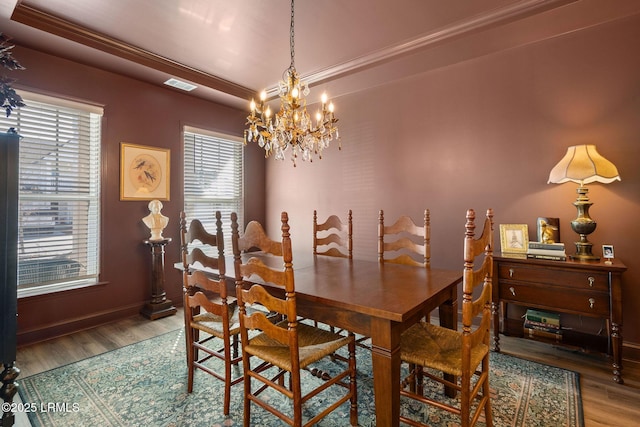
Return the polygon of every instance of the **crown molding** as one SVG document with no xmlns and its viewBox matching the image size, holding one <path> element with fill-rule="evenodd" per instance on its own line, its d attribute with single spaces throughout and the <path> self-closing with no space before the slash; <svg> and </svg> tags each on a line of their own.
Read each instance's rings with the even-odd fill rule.
<svg viewBox="0 0 640 427">
<path fill-rule="evenodd" d="M 349 74 L 373 67 L 379 64 L 390 61 L 396 58 L 430 48 L 469 35 L 518 20 L 578 1 L 579 0 L 525 0 L 492 10 L 454 23 L 425 34 L 417 38 L 384 48 L 345 62 L 324 69 L 319 71 L 306 74 L 300 77 L 310 85 L 315 85 L 327 82 Z"/>
</svg>

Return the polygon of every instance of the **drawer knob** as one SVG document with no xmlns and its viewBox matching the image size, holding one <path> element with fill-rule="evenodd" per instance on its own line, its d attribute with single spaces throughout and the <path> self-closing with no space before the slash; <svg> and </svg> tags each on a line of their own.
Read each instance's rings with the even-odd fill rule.
<svg viewBox="0 0 640 427">
<path fill-rule="evenodd" d="M 588 278 L 588 282 L 590 287 L 593 287 L 595 280 L 596 279 L 592 276 L 589 276 Z"/>
<path fill-rule="evenodd" d="M 509 289 L 512 295 L 512 296 L 516 296 L 515 288 L 514 287 L 510 287 Z"/>
<path fill-rule="evenodd" d="M 515 274 L 515 270 L 512 268 L 510 268 L 509 271 L 509 277 L 512 278 L 513 278 L 514 274 Z"/>
<path fill-rule="evenodd" d="M 591 309 L 593 309 L 595 304 L 595 299 L 593 298 L 589 298 L 589 305 Z"/>
</svg>

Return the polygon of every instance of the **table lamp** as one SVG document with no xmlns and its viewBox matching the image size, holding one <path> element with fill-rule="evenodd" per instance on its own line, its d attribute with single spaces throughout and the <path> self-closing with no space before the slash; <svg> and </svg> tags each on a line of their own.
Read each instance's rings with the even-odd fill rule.
<svg viewBox="0 0 640 427">
<path fill-rule="evenodd" d="M 577 190 L 578 196 L 573 204 L 577 209 L 578 217 L 571 222 L 572 230 L 580 235 L 580 242 L 575 242 L 576 248 L 576 254 L 569 257 L 578 260 L 600 260 L 592 252 L 592 245 L 586 237 L 596 229 L 596 222 L 589 217 L 589 209 L 592 204 L 588 197 L 588 190 L 585 185 L 594 182 L 598 182 L 607 184 L 620 179 L 616 166 L 597 152 L 595 145 L 579 145 L 568 147 L 566 154 L 550 172 L 548 183 L 554 183 L 558 184 L 570 181 L 580 184 Z"/>
</svg>

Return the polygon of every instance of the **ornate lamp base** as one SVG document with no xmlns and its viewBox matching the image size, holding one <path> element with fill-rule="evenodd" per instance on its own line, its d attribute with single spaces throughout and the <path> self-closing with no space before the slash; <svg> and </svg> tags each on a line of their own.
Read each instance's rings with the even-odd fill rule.
<svg viewBox="0 0 640 427">
<path fill-rule="evenodd" d="M 592 243 L 588 242 L 584 243 L 580 242 L 575 242 L 576 249 L 576 253 L 569 257 L 574 260 L 591 261 L 597 261 L 601 258 L 592 254 Z"/>
<path fill-rule="evenodd" d="M 576 254 L 570 255 L 570 259 L 586 261 L 598 261 L 600 258 L 592 254 L 592 243 L 587 240 L 587 235 L 592 233 L 596 228 L 597 224 L 589 215 L 589 209 L 592 204 L 587 196 L 588 190 L 585 186 L 580 186 L 577 190 L 578 196 L 576 200 L 573 204 L 576 207 L 578 215 L 571 223 L 572 230 L 580 235 L 580 242 L 575 242 L 576 248 Z"/>
</svg>

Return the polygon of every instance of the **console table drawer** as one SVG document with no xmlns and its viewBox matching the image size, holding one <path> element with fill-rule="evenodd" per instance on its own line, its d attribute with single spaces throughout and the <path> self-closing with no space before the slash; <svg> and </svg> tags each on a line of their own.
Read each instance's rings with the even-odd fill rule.
<svg viewBox="0 0 640 427">
<path fill-rule="evenodd" d="M 525 305 L 544 306 L 548 306 L 549 302 L 553 302 L 553 306 L 558 307 L 562 307 L 562 311 L 573 312 L 596 317 L 609 317 L 609 295 L 604 293 L 596 292 L 581 292 L 570 289 L 557 288 L 540 286 L 531 286 L 519 284 L 503 282 L 500 287 L 499 294 L 500 300 L 512 302 Z"/>
<path fill-rule="evenodd" d="M 609 290 L 608 276 L 606 273 L 589 271 L 573 271 L 565 269 L 542 268 L 532 268 L 526 265 L 499 263 L 498 274 L 499 280 L 516 280 L 520 282 L 538 283 L 536 284 L 544 283 L 566 287 L 576 288 L 606 292 Z"/>
</svg>

